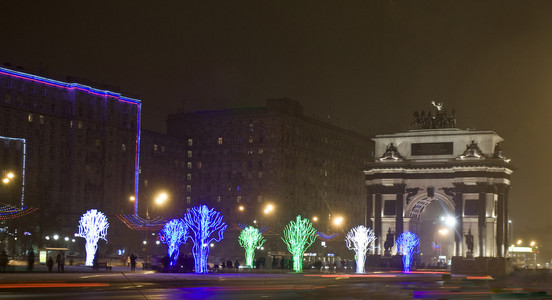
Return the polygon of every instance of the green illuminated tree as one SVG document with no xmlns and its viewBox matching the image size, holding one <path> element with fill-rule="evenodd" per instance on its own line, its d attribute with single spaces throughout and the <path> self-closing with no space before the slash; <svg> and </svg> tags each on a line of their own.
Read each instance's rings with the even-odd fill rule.
<svg viewBox="0 0 552 300">
<path fill-rule="evenodd" d="M 262 234 L 259 229 L 252 226 L 248 226 L 242 230 L 240 234 L 238 239 L 241 247 L 245 248 L 245 253 L 246 265 L 249 267 L 253 267 L 254 258 L 255 254 L 255 249 L 262 246 L 266 240 L 264 238 Z"/>
<path fill-rule="evenodd" d="M 293 269 L 298 273 L 302 273 L 302 261 L 305 251 L 310 247 L 317 237 L 316 231 L 311 222 L 307 218 L 303 219 L 298 214 L 296 221 L 291 221 L 284 229 L 282 240 L 286 243 L 289 251 L 293 257 Z"/>
</svg>

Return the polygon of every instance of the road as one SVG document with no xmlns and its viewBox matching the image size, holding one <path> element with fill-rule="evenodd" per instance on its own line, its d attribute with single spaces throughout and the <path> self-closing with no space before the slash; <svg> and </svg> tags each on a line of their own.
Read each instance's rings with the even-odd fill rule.
<svg viewBox="0 0 552 300">
<path fill-rule="evenodd" d="M 529 279 L 524 281 L 519 278 L 497 280 L 487 276 L 477 277 L 459 276 L 430 272 L 416 272 L 405 274 L 399 272 L 371 273 L 365 275 L 316 273 L 298 274 L 288 273 L 274 274 L 264 273 L 208 274 L 158 273 L 143 271 L 133 273 L 115 270 L 110 272 L 30 273 L 0 273 L 0 299 L 394 299 L 486 299 L 511 298 L 552 299 L 552 288 L 546 278 L 539 282 Z"/>
</svg>

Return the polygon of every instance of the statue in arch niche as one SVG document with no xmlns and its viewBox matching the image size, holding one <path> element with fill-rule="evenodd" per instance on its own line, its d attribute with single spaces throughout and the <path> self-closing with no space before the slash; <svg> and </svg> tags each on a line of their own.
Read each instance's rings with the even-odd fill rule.
<svg viewBox="0 0 552 300">
<path fill-rule="evenodd" d="M 467 257 L 469 258 L 473 258 L 474 239 L 474 238 L 471 232 L 471 228 L 470 228 L 465 236 L 466 245 L 468 250 L 467 253 Z"/>
</svg>

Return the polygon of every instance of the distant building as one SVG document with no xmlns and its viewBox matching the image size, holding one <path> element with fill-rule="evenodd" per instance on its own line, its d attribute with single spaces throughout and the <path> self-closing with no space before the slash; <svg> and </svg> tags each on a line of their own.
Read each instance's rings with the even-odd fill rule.
<svg viewBox="0 0 552 300">
<path fill-rule="evenodd" d="M 416 121 L 421 128 L 406 132 L 378 135 L 373 138 L 375 142 L 375 160 L 367 166 L 365 172 L 368 195 L 367 216 L 369 226 L 374 228 L 380 253 L 383 254 L 386 232 L 398 235 L 405 231 L 412 231 L 420 236 L 420 248 L 424 258 L 428 261 L 435 250 L 431 248 L 439 245 L 441 241 L 450 239 L 454 252 L 450 252 L 448 256 L 481 257 L 506 257 L 509 244 L 509 189 L 514 169 L 498 145 L 503 139 L 493 131 L 485 130 L 463 130 L 455 128 L 455 117 L 447 115 L 439 103 L 435 115 L 415 114 Z M 427 220 L 429 207 L 434 204 L 448 215 L 441 227 L 438 220 Z M 431 228 L 425 230 L 424 221 L 432 222 Z M 447 228 L 446 235 L 441 236 L 436 232 Z M 387 254 L 394 253 L 395 249 L 387 248 Z M 392 234 L 389 245 L 393 245 Z"/>
<path fill-rule="evenodd" d="M 180 138 L 186 145 L 185 205 L 189 207 L 201 204 L 205 204 L 220 210 L 229 224 L 256 224 L 260 227 L 271 226 L 267 234 L 281 234 L 282 228 L 298 215 L 311 219 L 317 217 L 315 227 L 320 231 L 328 233 L 345 231 L 353 225 L 364 224 L 365 194 L 362 171 L 371 154 L 372 144 L 368 137 L 304 116 L 302 107 L 298 102 L 288 99 L 269 99 L 266 107 L 249 108 L 174 114 L 168 116 L 167 131 L 169 136 Z M 283 242 L 279 239 L 269 240 L 267 248 L 283 250 Z M 344 223 L 334 228 L 331 221 L 340 216 L 344 217 Z M 272 205 L 274 209 L 265 213 L 268 205 Z M 237 227 L 231 226 L 228 232 L 237 231 Z"/>
<path fill-rule="evenodd" d="M 107 214 L 112 225 L 109 230 L 109 236 L 114 242 L 121 233 L 117 229 L 115 214 L 133 213 L 133 206 L 127 199 L 135 193 L 137 170 L 137 152 L 140 133 L 140 101 L 120 94 L 76 83 L 69 83 L 46 78 L 0 67 L 0 144 L 0 173 L 11 171 L 15 173 L 18 187 L 24 185 L 24 190 L 11 190 L 11 197 L 0 199 L 3 204 L 18 205 L 23 201 L 24 205 L 39 208 L 32 216 L 4 222 L 3 226 L 22 243 L 17 245 L 16 253 L 35 245 L 41 246 L 58 242 L 44 238 L 56 234 L 61 238 L 73 238 L 81 215 L 93 207 Z M 24 156 L 22 145 L 18 139 L 26 140 L 26 152 Z M 31 233 L 24 236 L 23 232 Z"/>
</svg>

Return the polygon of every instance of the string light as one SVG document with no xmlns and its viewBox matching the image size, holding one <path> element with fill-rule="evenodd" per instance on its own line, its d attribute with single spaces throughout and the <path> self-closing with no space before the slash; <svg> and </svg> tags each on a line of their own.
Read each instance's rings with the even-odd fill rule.
<svg viewBox="0 0 552 300">
<path fill-rule="evenodd" d="M 223 239 L 223 233 L 228 226 L 222 221 L 223 217 L 220 212 L 210 209 L 205 205 L 201 205 L 199 206 L 193 207 L 187 212 L 185 214 L 182 220 L 188 231 L 186 239 L 190 238 L 193 243 L 192 253 L 194 257 L 195 267 L 195 273 L 207 273 L 207 260 L 209 253 L 209 244 L 214 241 L 219 242 Z M 218 237 L 210 237 L 215 233 Z"/>
<path fill-rule="evenodd" d="M 307 218 L 303 219 L 298 215 L 295 221 L 291 221 L 284 229 L 282 240 L 286 243 L 289 251 L 293 257 L 293 268 L 296 273 L 302 273 L 302 261 L 304 253 L 313 243 L 318 235 L 311 222 Z"/>
<path fill-rule="evenodd" d="M 365 263 L 366 253 L 370 245 L 373 244 L 376 239 L 374 232 L 369 228 L 361 225 L 351 229 L 348 233 L 345 240 L 347 245 L 348 249 L 355 251 L 356 265 L 356 273 L 365 273 Z"/>
<path fill-rule="evenodd" d="M 241 247 L 245 248 L 245 253 L 246 265 L 249 267 L 253 267 L 254 258 L 255 254 L 255 249 L 260 248 L 266 241 L 263 236 L 259 229 L 252 226 L 250 226 L 243 229 L 240 234 L 238 238 Z"/>
<path fill-rule="evenodd" d="M 175 264 L 179 254 L 179 249 L 180 245 L 186 241 L 187 229 L 182 220 L 176 219 L 172 219 L 167 223 L 159 233 L 160 240 L 164 243 L 168 245 L 168 253 L 170 260 L 170 264 L 171 268 Z"/>
<path fill-rule="evenodd" d="M 409 273 L 412 262 L 412 257 L 413 253 L 418 253 L 419 237 L 418 239 L 417 235 L 409 231 L 406 231 L 399 235 L 396 240 L 397 247 L 399 248 L 399 252 L 404 256 L 402 258 L 403 262 L 403 273 Z"/>
<path fill-rule="evenodd" d="M 86 239 L 86 243 L 85 247 L 86 251 L 86 259 L 85 266 L 92 266 L 94 257 L 97 250 L 97 243 L 100 238 L 105 240 L 107 242 L 106 236 L 109 225 L 107 218 L 103 213 L 96 210 L 97 209 L 93 209 L 86 212 L 81 218 L 79 224 L 79 231 L 78 236 Z"/>
</svg>

